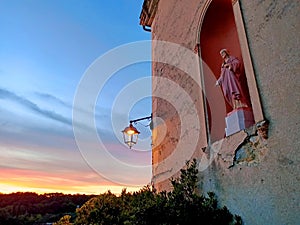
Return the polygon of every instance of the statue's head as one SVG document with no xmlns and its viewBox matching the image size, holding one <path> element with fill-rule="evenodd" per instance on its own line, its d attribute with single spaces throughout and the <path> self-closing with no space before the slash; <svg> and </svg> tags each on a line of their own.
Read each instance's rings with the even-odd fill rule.
<svg viewBox="0 0 300 225">
<path fill-rule="evenodd" d="M 227 49 L 221 49 L 220 52 L 221 57 L 224 59 L 229 56 L 229 53 Z"/>
</svg>

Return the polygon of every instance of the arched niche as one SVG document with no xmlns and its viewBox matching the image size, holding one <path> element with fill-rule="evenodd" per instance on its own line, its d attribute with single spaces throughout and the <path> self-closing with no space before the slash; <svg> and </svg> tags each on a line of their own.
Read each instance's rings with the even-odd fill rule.
<svg viewBox="0 0 300 225">
<path fill-rule="evenodd" d="M 246 54 L 246 73 L 242 80 L 243 85 L 246 91 L 247 96 L 249 100 L 249 104 L 252 112 L 252 102 L 259 103 L 259 99 L 253 72 L 251 61 L 247 44 L 245 41 L 245 33 L 242 26 L 242 22 L 237 25 L 236 21 L 241 20 L 241 16 L 237 14 L 238 10 L 232 5 L 237 3 L 235 0 L 234 3 L 230 0 L 214 0 L 206 2 L 206 10 L 202 14 L 202 18 L 200 22 L 198 39 L 199 47 L 199 53 L 201 57 L 202 80 L 204 91 L 206 98 L 205 105 L 208 123 L 209 142 L 213 142 L 221 139 L 225 137 L 225 117 L 233 110 L 224 99 L 221 89 L 215 86 L 216 81 L 220 75 L 220 69 L 223 59 L 221 58 L 219 53 L 221 49 L 225 48 L 229 50 L 231 55 L 238 57 L 241 61 L 243 65 L 245 65 L 244 60 Z M 255 122 L 262 120 L 261 106 L 259 105 L 254 107 L 259 111 L 256 115 Z M 248 84 L 249 79 L 251 89 L 249 94 Z M 241 38 L 243 46 L 241 46 Z"/>
</svg>

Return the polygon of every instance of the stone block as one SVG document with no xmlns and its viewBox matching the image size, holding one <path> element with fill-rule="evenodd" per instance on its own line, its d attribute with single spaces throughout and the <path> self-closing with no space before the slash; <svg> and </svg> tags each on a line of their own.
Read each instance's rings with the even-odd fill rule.
<svg viewBox="0 0 300 225">
<path fill-rule="evenodd" d="M 227 115 L 225 118 L 226 126 L 225 130 L 226 136 L 228 136 L 238 132 L 244 129 L 248 128 L 254 124 L 254 120 L 253 115 L 251 108 L 238 108 L 227 114 Z"/>
</svg>

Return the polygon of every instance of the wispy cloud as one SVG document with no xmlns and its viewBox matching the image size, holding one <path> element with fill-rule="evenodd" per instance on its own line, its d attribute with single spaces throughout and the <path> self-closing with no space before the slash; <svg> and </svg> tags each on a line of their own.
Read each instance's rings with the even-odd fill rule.
<svg viewBox="0 0 300 225">
<path fill-rule="evenodd" d="M 35 92 L 35 96 L 36 95 L 41 98 L 52 102 L 55 103 L 57 103 L 63 106 L 68 108 L 72 108 L 72 104 L 68 103 L 53 95 L 47 93 Z"/>
<path fill-rule="evenodd" d="M 65 117 L 53 111 L 43 109 L 33 102 L 21 96 L 19 96 L 14 93 L 4 89 L 0 89 L 0 99 L 7 99 L 11 101 L 15 102 L 25 107 L 33 112 L 37 113 L 42 116 L 62 123 L 70 126 L 73 124 L 72 123 L 71 119 Z"/>
</svg>

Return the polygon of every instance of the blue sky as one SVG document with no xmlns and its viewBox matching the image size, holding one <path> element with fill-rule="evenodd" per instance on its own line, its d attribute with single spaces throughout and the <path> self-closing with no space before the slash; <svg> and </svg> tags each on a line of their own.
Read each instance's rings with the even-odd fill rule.
<svg viewBox="0 0 300 225">
<path fill-rule="evenodd" d="M 151 33 L 145 32 L 139 24 L 139 18 L 143 1 L 118 0 L 120 1 L 72 0 L 0 0 L 0 25 L 1 29 L 0 42 L 0 168 L 0 192 L 23 191 L 50 192 L 61 191 L 71 193 L 79 192 L 92 193 L 99 193 L 108 189 L 117 192 L 125 186 L 135 186 L 135 188 L 150 182 L 151 172 L 151 147 L 149 141 L 151 134 L 150 130 L 146 127 L 148 121 L 137 125 L 141 131 L 141 140 L 144 145 L 135 151 L 130 151 L 120 142 L 121 134 L 113 130 L 112 114 L 116 113 L 121 115 L 115 115 L 120 127 L 128 125 L 128 119 L 147 116 L 151 114 L 151 82 L 145 83 L 146 97 L 136 102 L 129 112 L 120 110 L 114 113 L 112 109 L 113 105 L 123 89 L 132 82 L 144 77 L 149 77 L 151 73 L 151 66 L 150 62 L 134 64 L 120 70 L 110 76 L 99 93 L 95 106 L 95 118 L 98 134 L 104 144 L 107 151 L 122 164 L 145 167 L 143 170 L 125 171 L 120 167 L 111 164 L 103 165 L 101 172 L 94 168 L 79 150 L 74 137 L 72 121 L 73 100 L 81 80 L 87 70 L 95 60 L 121 45 L 139 41 L 151 39 Z M 143 54 L 150 54 L 147 50 Z M 104 163 L 99 160 L 99 164 Z"/>
</svg>

